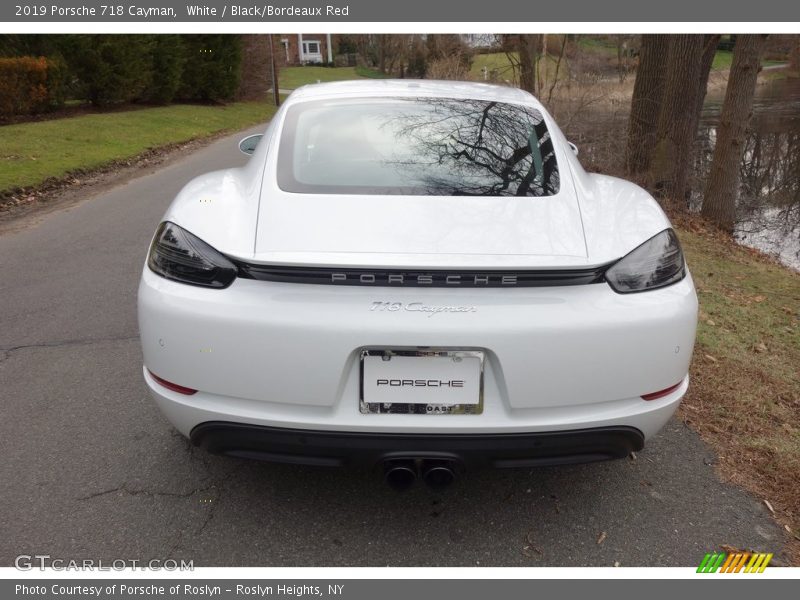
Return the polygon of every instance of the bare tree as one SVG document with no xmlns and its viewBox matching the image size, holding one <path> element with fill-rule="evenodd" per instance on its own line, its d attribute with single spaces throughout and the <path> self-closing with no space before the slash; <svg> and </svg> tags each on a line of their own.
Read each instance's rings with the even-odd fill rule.
<svg viewBox="0 0 800 600">
<path fill-rule="evenodd" d="M 794 45 L 790 53 L 790 68 L 795 71 L 800 70 L 800 36 L 795 41 Z"/>
<path fill-rule="evenodd" d="M 428 62 L 425 74 L 426 78 L 440 80 L 455 80 L 464 81 L 469 78 L 469 71 L 459 56 L 452 55 L 432 60 Z"/>
<path fill-rule="evenodd" d="M 648 186 L 664 196 L 682 200 L 686 200 L 689 190 L 688 179 L 697 124 L 696 114 L 700 89 L 707 82 L 701 81 L 704 44 L 704 35 L 682 34 L 671 37 L 664 83 L 664 96 L 659 116 L 655 143 L 648 175 Z"/>
<path fill-rule="evenodd" d="M 629 123 L 626 156 L 626 167 L 629 174 L 637 174 L 646 171 L 649 166 L 655 139 L 656 129 L 663 99 L 663 90 L 664 74 L 669 43 L 669 39 L 667 35 L 648 34 L 642 36 L 638 68 L 634 85 Z"/>
<path fill-rule="evenodd" d="M 707 87 L 711 69 L 721 36 L 720 34 L 706 34 L 704 37 L 704 46 L 701 63 L 697 104 L 695 115 L 698 123 L 707 92 Z M 695 124 L 695 132 L 697 126 Z"/>
<path fill-rule="evenodd" d="M 745 147 L 747 129 L 752 113 L 753 99 L 766 35 L 738 35 L 734 49 L 733 61 L 720 119 L 711 170 L 705 192 L 702 210 L 702 215 L 710 219 L 723 229 L 732 233 L 735 224 L 736 208 L 740 182 L 740 174 L 739 169 Z"/>
<path fill-rule="evenodd" d="M 377 36 L 378 66 L 378 68 L 381 73 L 386 73 L 386 64 L 387 54 L 390 54 L 389 49 L 391 41 L 391 36 L 387 34 L 381 34 Z"/>
<path fill-rule="evenodd" d="M 371 66 L 377 66 L 377 53 L 373 51 L 376 44 L 375 39 L 376 36 L 368 34 L 358 34 L 353 36 L 355 39 L 357 50 L 360 57 L 364 64 Z"/>
<path fill-rule="evenodd" d="M 559 73 L 565 54 L 568 38 L 569 37 L 565 34 L 561 36 L 561 42 L 560 49 L 555 66 L 553 78 L 549 88 L 547 100 L 547 105 L 551 104 L 554 91 L 559 80 Z"/>
<path fill-rule="evenodd" d="M 279 69 L 275 54 L 274 36 L 270 34 L 267 37 L 267 42 L 269 51 L 270 63 L 270 74 L 273 102 L 276 107 L 279 107 L 281 103 L 280 98 L 279 75 Z"/>
<path fill-rule="evenodd" d="M 519 80 L 520 88 L 533 94 L 536 94 L 536 67 L 539 55 L 539 50 L 541 43 L 541 34 L 519 34 L 517 37 L 517 50 L 519 59 Z"/>
<path fill-rule="evenodd" d="M 630 35 L 619 34 L 614 36 L 617 53 L 617 71 L 620 84 L 624 83 L 630 70 L 630 44 L 634 37 Z"/>
</svg>

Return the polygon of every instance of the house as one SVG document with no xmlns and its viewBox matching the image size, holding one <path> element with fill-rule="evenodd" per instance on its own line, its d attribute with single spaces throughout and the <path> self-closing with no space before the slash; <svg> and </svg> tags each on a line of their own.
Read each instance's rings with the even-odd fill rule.
<svg viewBox="0 0 800 600">
<path fill-rule="evenodd" d="M 496 47 L 498 44 L 498 36 L 495 34 L 489 34 L 483 33 L 481 34 L 462 34 L 460 35 L 462 42 L 466 44 L 469 47 L 475 49 L 490 49 Z"/>
<path fill-rule="evenodd" d="M 330 34 L 275 34 L 271 35 L 257 34 L 241 34 L 243 46 L 240 85 L 236 97 L 241 100 L 256 100 L 264 98 L 271 87 L 271 73 L 272 51 L 279 72 L 282 67 L 309 64 L 334 63 L 333 49 L 337 39 Z"/>
<path fill-rule="evenodd" d="M 276 54 L 281 55 L 281 62 L 286 65 L 332 63 L 334 58 L 332 34 L 289 34 L 276 36 Z"/>
</svg>

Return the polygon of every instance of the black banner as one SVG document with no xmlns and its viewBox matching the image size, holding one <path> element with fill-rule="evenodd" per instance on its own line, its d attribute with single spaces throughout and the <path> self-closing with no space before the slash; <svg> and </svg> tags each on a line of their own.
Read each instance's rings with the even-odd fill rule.
<svg viewBox="0 0 800 600">
<path fill-rule="evenodd" d="M 89 598 L 108 600 L 128 600 L 134 598 L 164 598 L 184 600 L 202 599 L 229 600 L 289 598 L 296 600 L 319 598 L 326 600 L 392 600 L 456 598 L 460 600 L 482 600 L 486 598 L 501 598 L 505 600 L 544 598 L 584 599 L 610 597 L 646 597 L 650 600 L 673 600 L 677 597 L 699 597 L 706 594 L 731 600 L 759 597 L 790 597 L 790 590 L 797 587 L 794 581 L 741 576 L 697 575 L 697 579 L 676 579 L 656 581 L 644 579 L 622 581 L 613 579 L 589 580 L 498 579 L 494 580 L 386 579 L 358 580 L 348 579 L 224 580 L 80 580 L 76 579 L 10 580 L 0 581 L 0 597 L 7 599 L 13 598 L 73 600 Z"/>
<path fill-rule="evenodd" d="M 721 2 L 686 0 L 673 0 L 669 2 L 644 2 L 640 0 L 576 0 L 544 1 L 494 0 L 489 4 L 472 0 L 449 1 L 407 0 L 400 2 L 381 2 L 374 0 L 329 0 L 325 2 L 306 0 L 260 2 L 256 0 L 206 0 L 199 2 L 168 0 L 51 0 L 28 2 L 23 1 L 0 4 L 0 22 L 244 22 L 272 23 L 285 22 L 353 22 L 457 22 L 470 23 L 503 22 L 734 22 L 740 23 L 800 21 L 800 3 L 783 0 L 762 0 L 756 3 L 748 0 L 728 0 Z"/>
</svg>

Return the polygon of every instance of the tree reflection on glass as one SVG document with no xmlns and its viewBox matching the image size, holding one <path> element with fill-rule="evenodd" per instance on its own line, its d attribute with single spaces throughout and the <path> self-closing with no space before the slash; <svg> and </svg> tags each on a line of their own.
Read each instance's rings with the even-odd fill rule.
<svg viewBox="0 0 800 600">
<path fill-rule="evenodd" d="M 387 99 L 310 103 L 294 107 L 287 116 L 279 164 L 279 182 L 283 190 L 311 193 L 398 194 L 492 196 L 548 196 L 559 192 L 559 176 L 552 141 L 541 114 L 533 108 L 513 104 L 470 99 L 431 98 Z"/>
</svg>

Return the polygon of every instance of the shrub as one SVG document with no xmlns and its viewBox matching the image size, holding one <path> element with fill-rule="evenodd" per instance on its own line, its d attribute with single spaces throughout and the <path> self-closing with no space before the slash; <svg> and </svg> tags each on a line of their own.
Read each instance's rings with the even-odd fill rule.
<svg viewBox="0 0 800 600">
<path fill-rule="evenodd" d="M 337 37 L 337 45 L 336 54 L 356 54 L 358 51 L 358 47 L 356 42 L 354 38 L 348 35 L 341 35 Z"/>
<path fill-rule="evenodd" d="M 63 65 L 56 60 L 50 60 L 44 57 L 26 57 L 0 58 L 0 116 L 7 116 L 33 114 L 63 103 Z"/>
<path fill-rule="evenodd" d="M 225 101 L 233 98 L 239 86 L 242 51 L 242 41 L 239 35 L 192 35 L 183 37 L 186 58 L 181 83 L 177 97 L 183 100 L 200 101 Z"/>
<path fill-rule="evenodd" d="M 60 54 L 57 54 L 47 57 L 47 83 L 46 83 L 48 94 L 46 109 L 51 110 L 59 108 L 63 106 L 68 96 L 69 74 L 69 68 L 66 62 Z"/>
<path fill-rule="evenodd" d="M 447 80 L 456 80 L 463 81 L 469 79 L 469 67 L 465 65 L 461 57 L 456 55 L 431 60 L 427 65 L 426 78 L 430 79 Z"/>
<path fill-rule="evenodd" d="M 119 103 L 129 102 L 140 97 L 151 84 L 153 72 L 151 57 L 153 36 L 137 35 L 75 35 L 68 38 L 63 45 L 62 52 L 78 82 L 77 91 L 78 95 L 101 107 Z"/>
<path fill-rule="evenodd" d="M 152 75 L 150 84 L 143 94 L 143 100 L 160 104 L 168 104 L 175 98 L 181 83 L 184 67 L 186 61 L 184 40 L 180 35 L 153 35 L 152 50 Z"/>
<path fill-rule="evenodd" d="M 425 77 L 428 68 L 427 63 L 427 55 L 424 47 L 417 45 L 410 53 L 406 69 L 406 75 L 407 77 L 420 79 Z"/>
</svg>

